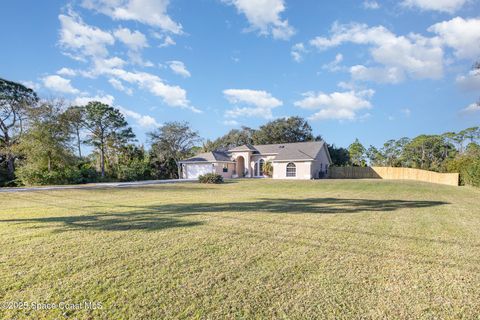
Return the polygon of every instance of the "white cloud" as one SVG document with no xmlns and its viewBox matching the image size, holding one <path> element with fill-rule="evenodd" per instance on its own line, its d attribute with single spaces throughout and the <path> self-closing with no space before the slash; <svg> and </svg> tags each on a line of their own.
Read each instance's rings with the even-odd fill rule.
<svg viewBox="0 0 480 320">
<path fill-rule="evenodd" d="M 332 28 L 330 38 L 322 37 L 317 37 L 310 41 L 310 44 L 320 50 L 336 47 L 344 43 L 349 42 L 362 45 L 367 45 L 372 46 L 370 50 L 373 60 L 379 64 L 390 73 L 390 78 L 395 74 L 393 82 L 398 82 L 400 75 L 405 74 L 412 78 L 423 79 L 437 79 L 443 76 L 443 50 L 437 38 L 427 38 L 417 34 L 410 34 L 407 36 L 397 36 L 383 26 L 369 27 L 364 24 L 356 24 L 340 25 L 335 23 Z M 350 71 L 357 72 L 357 77 L 372 80 L 376 80 L 369 75 L 373 73 L 378 73 L 378 69 L 370 70 L 363 66 L 362 70 L 358 68 Z"/>
<path fill-rule="evenodd" d="M 22 84 L 28 88 L 32 89 L 33 90 L 39 90 L 41 86 L 37 83 L 32 81 L 26 80 L 28 81 L 21 81 Z"/>
<path fill-rule="evenodd" d="M 174 73 L 186 78 L 190 77 L 191 76 L 190 72 L 186 69 L 186 67 L 184 63 L 180 61 L 172 60 L 174 61 L 168 61 L 167 63 L 170 68 Z"/>
<path fill-rule="evenodd" d="M 89 102 L 96 101 L 109 105 L 113 105 L 115 98 L 111 95 L 105 95 L 99 96 L 101 95 L 97 95 L 95 96 L 89 96 L 79 97 L 75 98 L 72 102 L 73 105 L 82 106 L 87 105 Z"/>
<path fill-rule="evenodd" d="M 160 28 L 161 30 L 175 34 L 182 34 L 182 26 L 171 19 L 167 12 L 167 8 L 170 2 L 169 0 L 84 0 L 82 4 L 85 8 L 91 9 L 109 16 L 115 20 L 130 20 L 137 21 L 141 23 Z"/>
<path fill-rule="evenodd" d="M 162 40 L 162 43 L 157 47 L 162 48 L 172 46 L 176 44 L 176 43 L 170 36 L 166 35 L 166 36 L 158 38 L 160 40 Z"/>
<path fill-rule="evenodd" d="M 342 68 L 340 65 L 340 64 L 343 60 L 343 55 L 340 53 L 338 53 L 335 57 L 335 59 L 329 63 L 322 66 L 322 68 L 328 70 L 332 72 L 335 72 L 341 70 Z"/>
<path fill-rule="evenodd" d="M 459 16 L 448 21 L 437 23 L 428 28 L 428 31 L 438 34 L 439 37 L 442 44 L 450 47 L 454 49 L 455 56 L 461 59 L 476 59 L 480 54 L 480 18 L 474 19 L 464 19 Z"/>
<path fill-rule="evenodd" d="M 271 35 L 276 39 L 281 39 L 286 40 L 293 36 L 295 32 L 294 28 L 289 25 L 288 20 L 282 20 L 280 16 L 285 9 L 284 0 L 264 0 L 260 1 L 256 0 L 223 0 L 224 2 L 235 6 L 238 12 L 245 15 L 251 26 L 250 30 L 258 30 L 261 35 Z"/>
<path fill-rule="evenodd" d="M 353 80 L 360 81 L 373 81 L 381 83 L 399 83 L 403 81 L 405 77 L 405 72 L 401 69 L 397 67 L 368 67 L 361 65 L 357 65 L 350 67 L 350 73 Z"/>
<path fill-rule="evenodd" d="M 241 124 L 238 121 L 234 120 L 230 120 L 232 119 L 223 121 L 223 124 L 227 126 L 237 126 Z"/>
<path fill-rule="evenodd" d="M 56 75 L 50 75 L 48 76 L 47 76 L 42 79 L 43 83 L 43 84 L 46 88 L 59 93 L 70 94 L 76 94 L 80 93 L 80 91 L 72 86 L 71 84 L 71 80 L 63 78 L 63 77 Z"/>
<path fill-rule="evenodd" d="M 338 92 L 335 92 L 328 94 L 320 92 L 316 93 L 312 92 L 303 93 L 304 98 L 294 103 L 295 106 L 306 109 L 319 110 L 308 118 L 311 120 L 324 120 L 328 119 L 347 120 L 354 120 L 360 118 L 357 114 L 363 110 L 372 108 L 370 100 L 374 94 L 374 90 L 368 89 L 369 90 Z"/>
<path fill-rule="evenodd" d="M 302 43 L 298 43 L 293 46 L 292 45 L 291 54 L 293 59 L 297 62 L 301 62 L 303 59 L 303 54 L 307 52 L 307 51 L 304 44 Z"/>
<path fill-rule="evenodd" d="M 114 31 L 114 36 L 118 39 L 130 48 L 130 49 L 135 51 L 140 50 L 146 47 L 148 47 L 148 44 L 146 36 L 142 33 L 137 30 L 136 30 L 132 32 L 130 29 L 126 28 L 119 28 Z"/>
<path fill-rule="evenodd" d="M 161 125 L 152 116 L 139 114 L 138 112 L 122 107 L 119 106 L 118 109 L 127 117 L 134 119 L 139 126 L 143 128 L 160 127 Z"/>
<path fill-rule="evenodd" d="M 377 1 L 371 0 L 364 0 L 363 3 L 363 7 L 366 9 L 375 10 L 380 8 L 380 6 Z"/>
<path fill-rule="evenodd" d="M 273 118 L 272 109 L 283 105 L 283 102 L 276 98 L 266 91 L 245 89 L 228 89 L 223 91 L 225 98 L 231 103 L 237 105 L 234 109 L 228 110 L 226 111 L 225 115 L 230 118 L 245 117 L 259 117 L 269 119 Z M 238 105 L 247 105 L 243 107 Z"/>
<path fill-rule="evenodd" d="M 475 69 L 477 70 L 472 70 L 466 75 L 461 75 L 457 76 L 456 81 L 456 82 L 462 89 L 470 91 L 480 91 L 480 69 Z"/>
<path fill-rule="evenodd" d="M 438 11 L 440 12 L 453 13 L 457 11 L 463 7 L 470 0 L 404 0 L 401 4 L 406 7 L 413 8 L 418 8 L 422 10 Z"/>
<path fill-rule="evenodd" d="M 56 72 L 58 75 L 69 76 L 76 76 L 77 74 L 78 73 L 74 70 L 70 68 L 69 68 L 64 67 L 60 69 Z"/>
<path fill-rule="evenodd" d="M 111 34 L 96 27 L 85 24 L 81 18 L 71 10 L 68 15 L 60 14 L 59 19 L 61 24 L 59 45 L 65 50 L 70 50 L 73 58 L 83 60 L 86 56 L 91 57 L 104 57 L 108 55 L 107 46 L 114 44 L 115 40 Z"/>
<path fill-rule="evenodd" d="M 400 110 L 404 115 L 404 116 L 408 118 L 408 116 L 409 118 L 411 114 L 411 110 L 409 108 L 405 108 Z"/>
<path fill-rule="evenodd" d="M 131 95 L 133 94 L 133 90 L 130 88 L 125 87 L 122 83 L 122 82 L 114 78 L 110 78 L 108 81 L 114 88 L 120 91 L 122 91 L 129 95 Z"/>
<path fill-rule="evenodd" d="M 471 104 L 462 110 L 463 113 L 469 113 L 480 112 L 480 103 L 473 103 Z"/>
<path fill-rule="evenodd" d="M 129 83 L 135 83 L 140 87 L 149 91 L 153 94 L 162 98 L 166 104 L 171 106 L 185 108 L 197 113 L 202 111 L 192 106 L 186 96 L 186 91 L 182 88 L 178 86 L 173 86 L 165 84 L 162 79 L 155 75 L 145 72 L 131 72 L 117 68 L 105 71 L 110 75 Z"/>
</svg>

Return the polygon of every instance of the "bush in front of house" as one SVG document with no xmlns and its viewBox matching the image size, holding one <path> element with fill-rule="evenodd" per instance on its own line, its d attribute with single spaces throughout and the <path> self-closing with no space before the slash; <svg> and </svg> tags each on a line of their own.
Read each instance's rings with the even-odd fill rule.
<svg viewBox="0 0 480 320">
<path fill-rule="evenodd" d="M 218 174 L 212 173 L 206 173 L 208 174 L 200 175 L 199 177 L 199 181 L 200 183 L 215 184 L 219 184 L 224 182 L 222 176 Z"/>
</svg>

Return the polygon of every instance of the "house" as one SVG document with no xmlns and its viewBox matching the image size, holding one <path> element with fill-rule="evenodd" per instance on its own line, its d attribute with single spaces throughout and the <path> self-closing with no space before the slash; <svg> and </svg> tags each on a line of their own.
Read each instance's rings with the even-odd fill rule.
<svg viewBox="0 0 480 320">
<path fill-rule="evenodd" d="M 305 142 L 278 144 L 260 145 L 244 145 L 233 148 L 227 151 L 216 151 L 199 154 L 186 160 L 180 161 L 181 166 L 180 175 L 181 179 L 196 179 L 200 175 L 208 173 L 217 173 L 221 175 L 225 178 L 258 177 L 264 177 L 263 168 L 266 162 L 271 162 L 273 169 L 273 179 L 315 179 L 325 177 L 332 162 L 328 151 L 327 144 L 323 141 L 314 141 L 312 142 Z"/>
</svg>

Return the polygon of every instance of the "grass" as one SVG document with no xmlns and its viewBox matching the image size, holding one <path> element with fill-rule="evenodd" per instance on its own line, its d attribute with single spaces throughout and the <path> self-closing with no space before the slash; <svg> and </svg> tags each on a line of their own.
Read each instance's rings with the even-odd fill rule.
<svg viewBox="0 0 480 320">
<path fill-rule="evenodd" d="M 0 193 L 0 304 L 0 318 L 158 319 L 163 318 L 318 318 L 325 319 L 370 318 L 479 319 L 480 312 L 480 189 L 453 187 L 425 183 L 364 180 L 299 181 L 241 180 L 219 185 L 202 185 L 194 183 L 110 189 L 46 191 L 23 193 Z M 31 303 L 62 303 L 101 302 L 102 309 L 69 309 L 33 310 Z M 5 309 L 5 302 L 29 301 L 28 309 Z"/>
</svg>

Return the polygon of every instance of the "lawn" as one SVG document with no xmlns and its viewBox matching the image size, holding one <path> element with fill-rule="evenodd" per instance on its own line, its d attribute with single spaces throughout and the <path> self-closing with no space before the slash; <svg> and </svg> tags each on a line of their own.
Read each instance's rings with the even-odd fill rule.
<svg viewBox="0 0 480 320">
<path fill-rule="evenodd" d="M 466 187 L 452 187 L 425 183 L 364 180 L 298 181 L 244 180 L 218 185 L 202 185 L 194 183 L 149 186 L 130 188 L 0 193 L 0 314 L 0 318 L 156 319 L 165 318 L 315 318 L 326 319 L 371 318 L 478 319 L 480 315 L 480 190 Z M 38 310 L 34 308 L 47 308 L 46 303 L 74 303 L 78 306 Z M 28 302 L 25 309 L 8 309 L 10 302 Z M 85 308 L 84 301 L 101 304 L 101 308 Z"/>
</svg>

